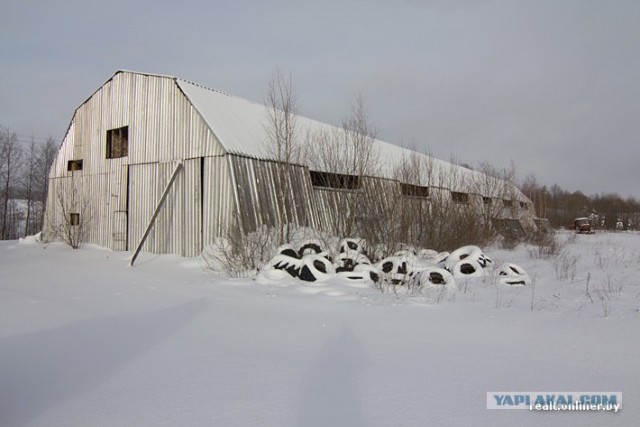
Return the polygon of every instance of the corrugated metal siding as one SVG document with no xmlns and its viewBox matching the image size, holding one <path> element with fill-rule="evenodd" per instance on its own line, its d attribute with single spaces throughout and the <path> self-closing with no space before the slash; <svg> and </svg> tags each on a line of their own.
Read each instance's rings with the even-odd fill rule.
<svg viewBox="0 0 640 427">
<path fill-rule="evenodd" d="M 308 171 L 305 167 L 290 165 L 283 165 L 276 162 L 259 160 L 240 156 L 230 155 L 229 160 L 232 173 L 232 184 L 239 209 L 239 216 L 240 224 L 245 232 L 252 231 L 263 225 L 270 227 L 276 226 L 280 221 L 300 226 L 315 226 L 317 222 L 313 213 L 313 205 L 311 199 L 310 181 L 308 177 Z"/>
<path fill-rule="evenodd" d="M 343 234 L 347 224 L 351 208 L 359 211 L 355 216 L 358 221 L 364 220 L 368 217 L 383 216 L 396 204 L 400 202 L 400 190 L 397 181 L 379 178 L 363 177 L 361 181 L 361 188 L 357 190 L 346 190 L 317 187 L 312 187 L 313 212 L 317 217 L 318 228 L 339 234 Z M 352 232 L 357 230 L 357 222 L 352 225 Z M 307 179 L 309 187 L 311 182 Z"/>
<path fill-rule="evenodd" d="M 147 163 L 149 164 L 129 165 L 129 217 L 128 246 L 133 249 L 138 245 L 153 214 L 156 204 L 157 199 L 155 181 L 156 183 L 158 163 Z M 155 246 L 155 241 L 156 233 L 151 232 L 147 239 L 143 250 L 152 251 Z"/>
<path fill-rule="evenodd" d="M 201 251 L 202 240 L 201 205 L 201 159 L 192 159 L 184 162 L 183 167 L 173 184 L 155 221 L 152 229 L 143 247 L 145 251 L 157 253 L 174 253 L 186 256 L 197 256 Z M 137 247 L 152 217 L 158 203 L 176 167 L 176 162 L 129 165 L 129 189 L 130 195 L 129 208 L 129 248 Z"/>
<path fill-rule="evenodd" d="M 202 183 L 203 179 L 202 172 L 202 162 L 200 158 L 185 161 L 183 167 L 183 211 L 182 248 L 182 255 L 189 257 L 197 256 L 202 252 Z"/>
<path fill-rule="evenodd" d="M 202 213 L 203 219 L 203 246 L 209 245 L 215 242 L 216 237 L 221 236 L 224 230 L 228 228 L 231 222 L 232 218 L 236 218 L 237 206 L 235 201 L 233 188 L 227 156 L 219 156 L 217 157 L 205 157 L 203 160 L 204 171 L 203 178 L 203 209 Z"/>
</svg>

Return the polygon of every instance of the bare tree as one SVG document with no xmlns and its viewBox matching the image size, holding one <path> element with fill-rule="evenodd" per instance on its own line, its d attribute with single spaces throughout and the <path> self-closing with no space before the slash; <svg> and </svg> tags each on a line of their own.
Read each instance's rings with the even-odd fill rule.
<svg viewBox="0 0 640 427">
<path fill-rule="evenodd" d="M 39 199 L 44 207 L 46 204 L 50 170 L 56 155 L 58 149 L 58 145 L 52 136 L 49 136 L 44 144 L 40 145 L 37 154 L 36 168 L 37 174 L 37 191 Z"/>
<path fill-rule="evenodd" d="M 540 187 L 534 174 L 529 174 L 524 180 L 521 186 L 522 190 L 529 199 L 533 201 L 536 216 L 540 218 L 547 218 L 548 192 L 546 187 Z"/>
<path fill-rule="evenodd" d="M 342 236 L 351 236 L 365 224 L 357 224 L 368 221 L 365 217 L 374 203 L 373 199 L 377 194 L 366 182 L 367 178 L 378 173 L 377 169 L 379 165 L 379 152 L 375 146 L 376 131 L 371 125 L 363 96 L 359 94 L 355 97 L 349 116 L 344 120 L 340 129 L 324 129 L 312 135 L 312 144 L 316 150 L 313 156 L 309 158 L 312 168 L 344 176 L 333 178 L 341 181 L 342 188 L 351 191 L 335 198 L 335 207 L 338 211 L 333 224 L 333 233 Z M 340 185 L 331 185 L 340 189 Z"/>
<path fill-rule="evenodd" d="M 37 172 L 37 147 L 34 138 L 32 137 L 27 149 L 23 173 L 21 177 L 23 192 L 23 196 L 27 204 L 26 209 L 24 230 L 24 234 L 28 235 L 35 231 L 34 226 L 34 222 L 39 222 L 34 220 L 34 216 L 38 216 L 37 202 L 36 198 Z"/>
<path fill-rule="evenodd" d="M 0 238 L 5 239 L 10 238 L 8 231 L 10 227 L 9 220 L 9 201 L 12 196 L 13 187 L 17 184 L 17 178 L 21 164 L 23 153 L 16 134 L 6 129 L 0 128 L 0 165 L 1 179 L 0 200 L 2 204 L 2 223 L 0 231 Z"/>
<path fill-rule="evenodd" d="M 508 208 L 505 204 L 504 200 L 512 201 L 515 195 L 513 181 L 515 173 L 513 170 L 502 169 L 502 170 L 487 162 L 481 162 L 478 167 L 479 174 L 477 174 L 472 186 L 473 191 L 482 197 L 482 202 L 480 205 L 480 211 L 484 225 L 488 230 L 492 230 L 492 220 L 501 216 Z"/>
<path fill-rule="evenodd" d="M 429 158 L 418 153 L 414 148 L 409 151 L 404 152 L 401 162 L 394 168 L 393 176 L 396 181 L 395 187 L 389 195 L 378 201 L 378 205 L 385 206 L 386 212 L 376 214 L 380 221 L 373 228 L 376 234 L 376 240 L 382 243 L 390 252 L 394 252 L 406 244 L 417 247 L 432 243 L 427 241 L 430 211 L 430 202 L 433 194 L 431 173 L 432 169 L 429 164 Z"/>
<path fill-rule="evenodd" d="M 38 221 L 37 228 L 43 228 L 45 221 L 45 214 L 48 191 L 50 170 L 58 150 L 58 145 L 52 136 L 49 136 L 44 144 L 39 145 L 36 154 L 35 183 L 34 198 L 39 202 L 41 209 L 40 214 L 37 219 Z"/>
<path fill-rule="evenodd" d="M 267 114 L 265 128 L 268 137 L 267 150 L 276 161 L 277 184 L 275 189 L 277 207 L 279 212 L 278 219 L 278 243 L 282 244 L 290 239 L 292 202 L 289 196 L 292 188 L 291 165 L 299 163 L 301 159 L 301 145 L 298 139 L 296 122 L 297 106 L 297 99 L 290 74 L 287 78 L 277 68 L 268 87 L 267 100 Z"/>
<path fill-rule="evenodd" d="M 82 191 L 82 181 L 73 175 L 71 178 L 62 178 L 57 180 L 55 188 L 55 202 L 56 206 L 52 207 L 52 212 L 48 212 L 48 226 L 54 237 L 60 239 L 70 246 L 74 249 L 78 249 L 86 240 L 89 229 L 92 219 L 92 212 L 90 208 L 90 200 Z"/>
</svg>

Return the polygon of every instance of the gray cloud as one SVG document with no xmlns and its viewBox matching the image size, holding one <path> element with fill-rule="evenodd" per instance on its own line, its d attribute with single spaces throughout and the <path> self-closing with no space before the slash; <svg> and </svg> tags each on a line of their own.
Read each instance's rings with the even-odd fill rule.
<svg viewBox="0 0 640 427">
<path fill-rule="evenodd" d="M 335 123 L 347 112 L 353 95 L 362 90 L 381 139 L 429 150 L 445 160 L 452 154 L 470 165 L 486 159 L 502 167 L 513 161 L 522 176 L 533 172 L 541 182 L 590 193 L 612 192 L 639 197 L 640 170 L 636 165 L 640 152 L 637 142 L 640 92 L 639 2 L 632 1 L 547 0 L 485 1 L 303 1 L 283 0 L 275 1 L 199 1 L 173 2 L 13 1 L 3 4 L 0 20 L 0 122 L 21 134 L 62 138 L 74 109 L 118 68 L 175 75 L 257 101 L 264 100 L 267 83 L 276 66 L 292 73 L 304 115 Z"/>
</svg>

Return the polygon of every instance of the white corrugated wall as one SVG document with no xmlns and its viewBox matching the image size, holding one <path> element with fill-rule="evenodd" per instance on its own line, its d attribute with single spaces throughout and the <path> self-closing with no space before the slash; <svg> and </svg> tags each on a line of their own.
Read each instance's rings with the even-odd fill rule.
<svg viewBox="0 0 640 427">
<path fill-rule="evenodd" d="M 119 71 L 76 110 L 50 173 L 50 187 L 47 214 L 53 222 L 61 220 L 56 212 L 55 201 L 57 188 L 71 185 L 71 181 L 80 182 L 91 207 L 92 223 L 89 227 L 87 241 L 117 250 L 135 249 L 176 162 L 184 160 L 184 167 L 174 185 L 156 222 L 155 229 L 145 245 L 144 250 L 163 253 L 176 253 L 187 256 L 194 256 L 200 253 L 202 245 L 202 193 L 200 188 L 204 178 L 203 157 L 223 155 L 223 148 L 212 132 L 178 87 L 174 78 Z M 106 134 L 108 130 L 128 126 L 128 156 L 115 159 L 106 159 Z M 74 172 L 67 171 L 68 160 L 83 160 L 83 170 Z"/>
</svg>

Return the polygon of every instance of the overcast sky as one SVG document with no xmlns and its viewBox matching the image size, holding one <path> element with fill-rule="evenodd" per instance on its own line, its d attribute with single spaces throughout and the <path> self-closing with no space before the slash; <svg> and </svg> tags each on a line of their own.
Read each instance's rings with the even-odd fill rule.
<svg viewBox="0 0 640 427">
<path fill-rule="evenodd" d="M 448 161 L 452 156 L 473 166 L 484 160 L 504 168 L 513 162 L 521 178 L 533 173 L 541 183 L 592 194 L 614 192 L 640 199 L 640 0 L 382 0 L 180 1 L 0 0 L 0 125 L 18 133 L 21 139 L 52 137 L 61 142 L 74 110 L 118 69 L 173 75 L 261 103 L 265 100 L 268 83 L 276 67 L 292 75 L 302 115 L 337 125 L 348 112 L 354 95 L 362 91 L 379 138 L 399 145 L 414 146 Z"/>
</svg>

